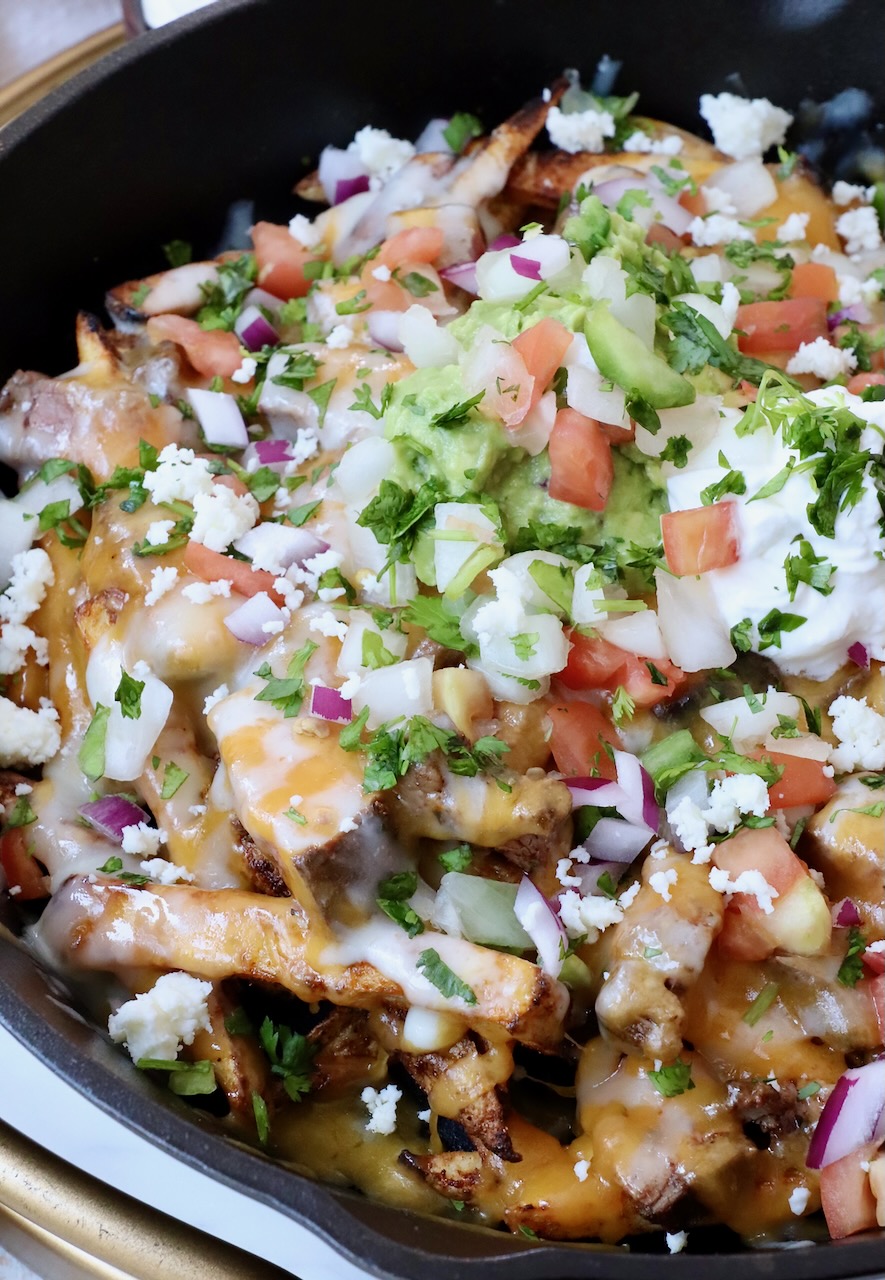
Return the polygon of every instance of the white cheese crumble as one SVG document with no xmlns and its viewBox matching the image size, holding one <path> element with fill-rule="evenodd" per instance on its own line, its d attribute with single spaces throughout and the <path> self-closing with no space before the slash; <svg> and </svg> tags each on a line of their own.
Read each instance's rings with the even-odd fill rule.
<svg viewBox="0 0 885 1280">
<path fill-rule="evenodd" d="M 260 514 L 259 505 L 251 493 L 240 495 L 225 486 L 214 486 L 212 493 L 198 493 L 194 499 L 195 516 L 190 540 L 204 544 L 208 549 L 221 553 L 225 552 L 228 546 L 242 536 L 256 524 Z"/>
<path fill-rule="evenodd" d="M 239 384 L 245 384 L 252 380 L 257 370 L 257 362 L 255 358 L 246 355 L 243 359 L 240 365 L 231 375 L 231 380 Z"/>
<path fill-rule="evenodd" d="M 693 853 L 692 863 L 702 864 L 710 861 L 713 846 L 708 843 L 710 831 L 714 830 L 721 834 L 729 834 L 735 830 L 745 813 L 760 817 L 767 813 L 769 806 L 769 794 L 763 779 L 755 775 L 738 774 L 714 782 L 706 807 L 702 808 L 687 795 L 672 810 L 668 810 L 668 819 L 676 836 L 685 850 Z"/>
<path fill-rule="evenodd" d="M 725 91 L 717 95 L 703 94 L 700 99 L 700 113 L 710 128 L 715 146 L 721 151 L 737 160 L 762 155 L 769 147 L 783 143 L 788 128 L 793 121 L 792 115 L 763 98 L 747 99 Z"/>
<path fill-rule="evenodd" d="M 46 639 L 37 635 L 31 628 L 20 624 L 8 623 L 3 626 L 0 636 L 0 674 L 8 675 L 19 671 L 24 666 L 28 650 L 33 649 L 38 665 L 44 666 L 48 665 L 48 643 Z"/>
<path fill-rule="evenodd" d="M 882 245 L 882 238 L 875 209 L 871 205 L 851 209 L 841 215 L 836 224 L 836 231 L 845 242 L 846 253 L 851 256 L 874 251 Z"/>
<path fill-rule="evenodd" d="M 667 1233 L 665 1238 L 670 1255 L 679 1253 L 685 1249 L 688 1239 L 688 1235 L 686 1231 L 682 1231 L 675 1233 Z"/>
<path fill-rule="evenodd" d="M 808 1204 L 810 1197 L 810 1189 L 803 1186 L 794 1188 L 789 1197 L 788 1202 L 792 1213 L 797 1216 L 801 1216 L 804 1212 Z"/>
<path fill-rule="evenodd" d="M 637 130 L 626 139 L 623 145 L 623 151 L 630 152 L 675 156 L 683 150 L 683 139 L 675 134 L 656 139 L 641 130 Z"/>
<path fill-rule="evenodd" d="M 790 242 L 803 241 L 806 237 L 807 227 L 810 220 L 810 213 L 804 212 L 793 212 L 788 217 L 785 222 L 778 227 L 776 234 L 777 239 L 784 242 Z"/>
<path fill-rule="evenodd" d="M 709 882 L 714 891 L 730 896 L 736 893 L 744 893 L 755 898 L 760 909 L 766 914 L 773 914 L 773 899 L 779 896 L 778 891 L 765 880 L 761 872 L 757 870 L 749 870 L 741 872 L 736 880 L 732 880 L 726 870 L 714 867 L 709 872 Z"/>
<path fill-rule="evenodd" d="M 121 1005 L 108 1021 L 108 1032 L 115 1043 L 124 1043 L 134 1062 L 143 1058 L 174 1060 L 183 1046 L 192 1044 L 198 1030 L 211 1031 L 207 1002 L 212 990 L 212 984 L 182 972 L 176 972 L 162 975 L 150 990 Z"/>
<path fill-rule="evenodd" d="M 580 877 L 572 874 L 573 864 L 570 858 L 566 857 L 558 860 L 556 868 L 556 877 L 558 882 L 565 888 L 572 887 L 579 888 L 581 884 Z"/>
<path fill-rule="evenodd" d="M 412 142 L 395 138 L 386 130 L 365 126 L 356 133 L 347 150 L 358 155 L 360 160 L 371 176 L 384 182 L 411 159 L 416 152 Z"/>
<path fill-rule="evenodd" d="M 349 325 L 345 324 L 336 324 L 326 338 L 326 346 L 335 349 L 345 349 L 350 346 L 354 335 Z"/>
<path fill-rule="evenodd" d="M 574 1166 L 574 1173 L 579 1182 L 584 1182 L 587 1180 L 589 1171 L 589 1163 L 585 1158 L 576 1162 Z"/>
<path fill-rule="evenodd" d="M 212 693 L 205 698 L 203 706 L 203 711 L 204 715 L 208 715 L 215 705 L 216 705 L 228 696 L 230 691 L 227 684 L 223 683 L 216 688 Z"/>
<path fill-rule="evenodd" d="M 329 609 L 310 619 L 309 630 L 326 637 L 333 637 L 343 641 L 346 637 L 348 629 L 347 623 L 338 620 Z"/>
<path fill-rule="evenodd" d="M 7 623 L 21 624 L 39 607 L 45 597 L 48 587 L 54 584 L 55 578 L 49 555 L 41 548 L 33 548 L 14 555 L 11 562 L 11 578 L 4 594 L 0 596 L 0 620 Z"/>
<path fill-rule="evenodd" d="M 150 586 L 145 595 L 145 604 L 152 607 L 173 588 L 178 577 L 178 569 L 174 567 L 158 566 L 152 570 Z"/>
<path fill-rule="evenodd" d="M 367 1132 L 388 1135 L 394 1133 L 396 1126 L 396 1106 L 402 1095 L 401 1090 L 391 1083 L 379 1091 L 371 1087 L 366 1087 L 361 1093 L 361 1099 L 369 1111 L 369 1119 L 365 1127 Z"/>
<path fill-rule="evenodd" d="M 390 280 L 392 273 L 390 267 L 384 264 L 380 264 L 371 270 L 371 274 L 373 278 L 381 282 L 386 282 Z"/>
<path fill-rule="evenodd" d="M 207 459 L 197 457 L 193 450 L 170 444 L 162 449 L 158 456 L 158 467 L 153 471 L 146 471 L 143 483 L 156 504 L 178 501 L 192 502 L 198 493 L 209 493 L 213 488 L 213 480 Z"/>
<path fill-rule="evenodd" d="M 678 881 L 678 871 L 674 868 L 654 872 L 649 878 L 648 883 L 650 888 L 662 898 L 664 902 L 670 902 L 672 897 L 670 887 Z"/>
<path fill-rule="evenodd" d="M 571 154 L 582 152 L 599 153 L 604 150 L 605 140 L 615 135 L 615 120 L 610 112 L 592 107 L 580 112 L 563 113 L 558 106 L 553 106 L 548 113 L 546 127 L 553 146 Z"/>
<path fill-rule="evenodd" d="M 171 520 L 161 520 L 152 522 L 148 527 L 145 536 L 146 543 L 155 547 L 164 545 L 175 526 L 175 522 Z"/>
<path fill-rule="evenodd" d="M 204 604 L 217 597 L 229 598 L 231 594 L 232 580 L 224 579 L 220 579 L 210 582 L 193 582 L 183 588 L 182 595 L 194 604 Z"/>
<path fill-rule="evenodd" d="M 875 187 L 865 187 L 840 180 L 834 183 L 831 194 L 833 201 L 837 206 L 844 207 L 855 202 L 869 203 L 873 198 L 875 191 Z"/>
<path fill-rule="evenodd" d="M 737 208 L 730 193 L 715 185 L 705 185 L 700 189 L 705 201 L 707 214 L 717 213 L 729 217 L 735 217 L 737 213 Z"/>
<path fill-rule="evenodd" d="M 161 857 L 150 858 L 140 862 L 141 871 L 152 881 L 164 885 L 172 885 L 182 882 L 193 882 L 194 874 L 185 868 L 175 864 Z"/>
<path fill-rule="evenodd" d="M 10 767 L 17 764 L 43 765 L 56 754 L 60 745 L 60 731 L 57 711 L 47 699 L 42 699 L 39 711 L 34 711 L 17 705 L 5 697 L 0 697 L 0 767 Z"/>
<path fill-rule="evenodd" d="M 320 246 L 324 242 L 322 233 L 309 218 L 302 214 L 297 214 L 289 220 L 288 226 L 289 234 L 305 248 L 314 249 Z"/>
<path fill-rule="evenodd" d="M 841 349 L 829 342 L 826 338 L 819 336 L 809 343 L 803 341 L 787 365 L 787 373 L 792 374 L 812 374 L 826 382 L 831 382 L 854 371 L 857 366 L 857 357 L 851 349 Z"/>
<path fill-rule="evenodd" d="M 848 696 L 840 696 L 829 706 L 829 714 L 833 720 L 833 731 L 840 743 L 831 755 L 832 764 L 841 772 L 852 772 L 858 769 L 881 770 L 885 765 L 885 716 L 868 706 L 866 697 L 859 699 Z"/>
<path fill-rule="evenodd" d="M 618 903 L 606 897 L 589 896 L 583 897 L 574 890 L 569 890 L 559 896 L 560 918 L 570 938 L 576 938 L 586 934 L 587 941 L 591 943 L 598 939 L 600 932 L 613 925 L 618 924 L 623 920 L 623 911 Z"/>
<path fill-rule="evenodd" d="M 155 857 L 160 847 L 166 840 L 166 834 L 163 830 L 150 827 L 146 822 L 142 822 L 124 827 L 122 831 L 122 849 L 124 853 L 143 855 L 150 857 Z"/>
<path fill-rule="evenodd" d="M 753 231 L 739 222 L 734 217 L 714 213 L 706 217 L 693 217 L 688 229 L 694 244 L 699 247 L 710 247 L 737 240 L 753 241 L 755 237 Z"/>
</svg>

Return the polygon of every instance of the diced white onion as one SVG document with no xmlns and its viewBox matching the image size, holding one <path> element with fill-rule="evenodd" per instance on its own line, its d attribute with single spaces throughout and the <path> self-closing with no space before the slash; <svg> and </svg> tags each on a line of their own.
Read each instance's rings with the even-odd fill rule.
<svg viewBox="0 0 885 1280">
<path fill-rule="evenodd" d="M 660 630 L 656 612 L 652 610 L 644 610 L 639 612 L 621 615 L 609 614 L 607 620 L 598 627 L 604 639 L 627 651 L 652 660 L 666 660 L 668 655 Z"/>
<path fill-rule="evenodd" d="M 432 709 L 432 661 L 427 658 L 418 658 L 368 672 L 352 699 L 354 714 L 359 715 L 366 706 L 370 709 L 366 727 L 372 731 L 388 721 L 418 715 L 427 715 Z"/>
<path fill-rule="evenodd" d="M 648 294 L 638 291 L 624 300 L 612 303 L 610 309 L 612 316 L 638 336 L 650 350 L 654 344 L 656 320 L 656 305 L 654 299 Z"/>
<path fill-rule="evenodd" d="M 356 443 L 344 453 L 335 472 L 335 483 L 348 501 L 356 505 L 362 504 L 377 491 L 382 480 L 391 475 L 396 461 L 395 449 L 387 440 L 379 437 L 371 437 Z"/>
<path fill-rule="evenodd" d="M 605 598 L 604 587 L 587 585 L 597 580 L 598 572 L 591 563 L 579 567 L 575 572 L 574 587 L 571 610 L 572 621 L 579 625 L 597 625 L 608 618 L 608 613 L 597 608 L 597 604 Z"/>
<path fill-rule="evenodd" d="M 690 672 L 730 666 L 737 657 L 730 640 L 728 629 L 719 612 L 710 585 L 701 577 L 676 577 L 662 570 L 655 570 L 658 608 L 658 620 L 662 638 L 672 661 L 684 670 Z"/>
<path fill-rule="evenodd" d="M 777 189 L 773 179 L 761 160 L 754 158 L 740 161 L 716 170 L 708 184 L 729 196 L 739 218 L 751 218 L 777 199 Z"/>
<path fill-rule="evenodd" d="M 569 367 L 566 391 L 567 405 L 579 412 L 600 422 L 629 429 L 630 419 L 626 412 L 624 391 L 603 378 L 602 374 L 580 365 Z"/>
<path fill-rule="evenodd" d="M 696 312 L 710 321 L 722 338 L 728 338 L 732 330 L 732 326 L 722 307 L 718 303 L 702 294 L 694 293 L 686 293 L 677 296 L 674 300 L 688 305 Z"/>
<path fill-rule="evenodd" d="M 363 661 L 363 650 L 364 638 L 367 633 L 378 635 L 385 649 L 397 658 L 403 658 L 406 652 L 407 638 L 405 634 L 392 629 L 382 632 L 368 613 L 361 610 L 356 610 L 351 613 L 346 636 L 342 644 L 336 667 L 338 674 L 345 677 L 354 672 L 363 672 L 367 670 Z"/>
<path fill-rule="evenodd" d="M 795 721 L 801 717 L 801 704 L 796 696 L 769 688 L 765 694 L 758 694 L 752 705 L 743 697 L 728 700 L 702 709 L 700 713 L 702 719 L 723 737 L 731 737 L 738 752 L 760 745 L 779 723 L 779 716 L 787 717 Z"/>
<path fill-rule="evenodd" d="M 441 367 L 458 362 L 462 350 L 454 336 L 445 329 L 440 327 L 427 307 L 415 304 L 398 317 L 397 337 L 406 355 L 417 368 Z"/>
<path fill-rule="evenodd" d="M 184 394 L 191 406 L 208 443 L 227 447 L 244 448 L 249 442 L 246 425 L 235 397 L 226 393 L 189 387 Z"/>
<path fill-rule="evenodd" d="M 167 720 L 173 701 L 172 690 L 149 671 L 136 677 L 145 682 L 140 701 L 141 713 L 137 719 L 124 718 L 115 697 L 123 671 L 123 651 L 117 642 L 101 639 L 90 654 L 86 672 L 87 692 L 94 708 L 99 702 L 110 709 L 105 740 L 105 776 L 116 781 L 135 781 L 144 771 L 148 757 Z"/>
</svg>

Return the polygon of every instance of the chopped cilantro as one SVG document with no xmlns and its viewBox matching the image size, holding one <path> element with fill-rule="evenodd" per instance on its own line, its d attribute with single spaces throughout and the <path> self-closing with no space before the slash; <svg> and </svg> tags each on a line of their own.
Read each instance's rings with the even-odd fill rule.
<svg viewBox="0 0 885 1280">
<path fill-rule="evenodd" d="M 691 1065 L 678 1059 L 673 1063 L 662 1067 L 658 1070 L 647 1071 L 647 1075 L 655 1088 L 663 1097 L 668 1098 L 678 1096 L 695 1087 L 691 1077 Z"/>
<path fill-rule="evenodd" d="M 215 1092 L 217 1085 L 212 1063 L 208 1060 L 201 1060 L 193 1062 L 146 1058 L 140 1058 L 135 1065 L 140 1069 L 162 1071 L 169 1073 L 168 1086 L 173 1093 L 182 1096 L 208 1095 Z"/>
<path fill-rule="evenodd" d="M 742 472 L 730 469 L 718 482 L 714 482 L 701 491 L 701 501 L 704 506 L 711 505 L 728 494 L 743 495 L 746 491 L 746 478 Z"/>
<path fill-rule="evenodd" d="M 321 504 L 322 498 L 315 501 L 291 508 L 287 514 L 287 519 L 294 527 L 299 527 L 305 524 L 314 514 Z"/>
<path fill-rule="evenodd" d="M 366 300 L 367 293 L 365 288 L 358 291 L 354 296 L 337 303 L 335 307 L 336 313 L 340 316 L 359 314 L 369 309 L 372 304 Z"/>
<path fill-rule="evenodd" d="M 318 429 L 323 427 L 331 396 L 337 384 L 337 379 L 331 379 L 313 388 L 307 389 L 307 394 L 316 405 L 318 410 Z"/>
<path fill-rule="evenodd" d="M 649 672 L 652 684 L 665 687 L 669 684 L 669 680 L 650 660 L 646 660 L 645 664 Z"/>
<path fill-rule="evenodd" d="M 170 267 L 175 268 L 191 263 L 192 258 L 192 247 L 190 243 L 179 239 L 174 239 L 161 247 Z"/>
<path fill-rule="evenodd" d="M 380 420 L 389 405 L 392 394 L 392 384 L 388 383 L 383 389 L 379 406 L 376 406 L 372 398 L 371 388 L 368 383 L 362 382 L 354 394 L 356 400 L 349 406 L 349 410 L 361 410 L 367 412 L 376 420 Z"/>
<path fill-rule="evenodd" d="M 463 844 L 438 854 L 438 860 L 447 872 L 451 871 L 464 872 L 472 864 L 473 852 L 469 844 Z"/>
<path fill-rule="evenodd" d="M 78 762 L 83 772 L 92 782 L 103 776 L 105 767 L 105 745 L 110 708 L 96 702 L 92 719 L 85 733 L 78 755 Z"/>
<path fill-rule="evenodd" d="M 777 983 L 769 982 L 760 991 L 742 1017 L 743 1022 L 752 1027 L 756 1025 L 773 1003 L 778 994 L 779 988 Z"/>
<path fill-rule="evenodd" d="M 445 140 L 453 152 L 457 155 L 461 154 L 469 141 L 482 135 L 483 127 L 479 119 L 473 114 L 466 112 L 456 112 L 442 132 Z"/>
<path fill-rule="evenodd" d="M 843 985 L 849 987 L 855 987 L 863 972 L 862 955 L 866 947 L 866 942 L 864 936 L 858 928 L 853 927 L 849 929 L 848 945 L 842 962 L 837 973 L 837 979 Z"/>
<path fill-rule="evenodd" d="M 239 258 L 217 264 L 215 280 L 199 285 L 204 300 L 196 318 L 201 327 L 208 330 L 221 329 L 231 331 L 242 309 L 246 294 L 254 287 L 258 274 L 257 262 L 253 253 L 244 253 Z"/>
<path fill-rule="evenodd" d="M 165 767 L 160 794 L 163 800 L 171 799 L 178 791 L 190 775 L 173 761 L 169 761 Z"/>
<path fill-rule="evenodd" d="M 785 613 L 777 609 L 773 609 L 758 623 L 759 643 L 760 651 L 774 647 L 781 647 L 782 631 L 791 632 L 796 630 L 808 620 L 802 616 L 790 613 Z"/>
<path fill-rule="evenodd" d="M 477 1005 L 477 998 L 473 990 L 466 984 L 444 963 L 436 950 L 430 947 L 420 953 L 416 967 L 443 996 L 450 999 L 459 998 L 470 1006 Z"/>
<path fill-rule="evenodd" d="M 298 714 L 303 702 L 305 691 L 304 671 L 307 663 L 318 646 L 315 642 L 308 640 L 302 648 L 295 653 L 288 664 L 286 677 L 282 678 L 274 676 L 268 663 L 264 662 L 255 674 L 266 681 L 265 688 L 255 696 L 255 700 L 270 702 L 277 709 L 283 711 L 285 718 L 292 718 Z"/>
<path fill-rule="evenodd" d="M 11 810 L 5 817 L 5 827 L 10 828 L 21 828 L 31 824 L 37 820 L 37 815 L 34 811 L 26 794 L 17 798 Z"/>
<path fill-rule="evenodd" d="M 435 505 L 446 498 L 438 480 L 429 479 L 414 493 L 407 491 L 394 481 L 384 479 L 381 483 L 379 493 L 359 515 L 357 522 L 360 526 L 371 529 L 378 541 L 389 546 L 388 558 L 382 572 L 386 572 L 393 563 L 408 561 L 415 539 L 424 526 L 430 522 Z"/>
<path fill-rule="evenodd" d="M 646 400 L 638 394 L 635 393 L 628 397 L 625 403 L 626 412 L 636 422 L 647 430 L 650 434 L 655 435 L 659 432 L 661 425 L 660 419 L 656 409 Z"/>
<path fill-rule="evenodd" d="M 114 855 L 109 857 L 103 865 L 97 869 L 99 873 L 112 875 L 121 871 L 123 866 L 122 859 L 118 856 Z"/>
<path fill-rule="evenodd" d="M 414 871 L 406 871 L 392 875 L 379 884 L 377 902 L 380 909 L 405 930 L 411 939 L 424 931 L 424 924 L 413 908 L 408 905 L 408 900 L 417 892 L 418 878 Z"/>
<path fill-rule="evenodd" d="M 513 636 L 511 640 L 516 656 L 520 661 L 526 661 L 535 655 L 539 638 L 539 633 L 536 632 L 532 633 L 520 633 Z"/>
<path fill-rule="evenodd" d="M 626 721 L 631 720 L 635 712 L 635 701 L 623 686 L 619 685 L 613 695 L 611 707 L 613 719 L 619 725 Z"/>
<path fill-rule="evenodd" d="M 398 657 L 392 653 L 384 646 L 382 638 L 376 633 L 367 629 L 363 632 L 361 657 L 363 666 L 371 670 L 394 665 L 399 661 Z"/>
<path fill-rule="evenodd" d="M 423 298 L 429 296 L 432 292 L 439 291 L 439 286 L 426 276 L 417 271 L 412 271 L 401 277 L 397 276 L 398 281 L 402 284 L 411 295 L 417 298 Z"/>
<path fill-rule="evenodd" d="M 271 378 L 272 383 L 297 391 L 303 391 L 305 381 L 312 379 L 316 376 L 321 363 L 315 354 L 304 351 L 300 351 L 289 356 L 283 372 Z"/>
<path fill-rule="evenodd" d="M 115 694 L 115 701 L 120 704 L 121 713 L 124 718 L 138 720 L 141 715 L 141 696 L 145 687 L 145 682 L 134 679 L 126 672 L 122 670 L 120 681 Z"/>
<path fill-rule="evenodd" d="M 455 404 L 431 417 L 429 426 L 449 428 L 462 425 L 468 421 L 471 410 L 478 406 L 486 392 L 482 391 L 465 401 Z"/>
<path fill-rule="evenodd" d="M 298 1102 L 312 1088 L 311 1073 L 315 1049 L 305 1037 L 282 1024 L 274 1024 L 270 1017 L 265 1017 L 259 1029 L 259 1039 L 263 1049 L 271 1063 L 271 1072 L 282 1078 L 285 1091 L 292 1101 Z"/>
<path fill-rule="evenodd" d="M 266 1102 L 262 1095 L 258 1092 L 253 1090 L 251 1094 L 252 1105 L 258 1139 L 262 1146 L 266 1145 L 269 1139 L 270 1125 L 268 1110 Z"/>
<path fill-rule="evenodd" d="M 529 574 L 543 593 L 565 613 L 571 612 L 574 589 L 574 570 L 570 565 L 554 564 L 538 559 L 529 564 Z"/>
<path fill-rule="evenodd" d="M 816 555 L 810 543 L 800 537 L 793 541 L 798 541 L 798 554 L 788 554 L 784 562 L 785 575 L 791 602 L 795 597 L 795 593 L 800 582 L 805 583 L 824 596 L 829 595 L 833 589 L 831 579 L 836 568 L 823 557 Z"/>
<path fill-rule="evenodd" d="M 685 435 L 676 435 L 669 438 L 660 456 L 660 460 L 670 462 L 678 469 L 684 468 L 687 464 L 689 451 L 693 448 L 692 442 Z"/>
</svg>

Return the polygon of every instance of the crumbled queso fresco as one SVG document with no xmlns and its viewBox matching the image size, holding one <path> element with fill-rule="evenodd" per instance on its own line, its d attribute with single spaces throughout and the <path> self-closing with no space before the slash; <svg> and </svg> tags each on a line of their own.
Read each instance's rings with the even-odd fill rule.
<svg viewBox="0 0 885 1280">
<path fill-rule="evenodd" d="M 108 314 L 126 338 L 79 326 L 77 367 L 61 378 L 16 374 L 0 396 L 0 461 L 18 470 L 22 491 L 0 502 L 0 882 L 26 914 L 42 956 L 113 996 L 107 1031 L 153 1082 L 218 1115 L 270 1157 L 324 1169 L 396 1204 L 553 1239 L 623 1241 L 644 1230 L 668 1170 L 681 1168 L 660 1245 L 681 1252 L 704 1204 L 740 1236 L 789 1234 L 818 1204 L 816 1173 L 850 1168 L 853 1227 L 872 1228 L 885 1212 L 885 1158 L 868 1158 L 866 1104 L 885 1112 L 881 1035 L 885 894 L 879 875 L 885 789 L 885 371 L 883 184 L 848 168 L 828 198 L 797 151 L 791 111 L 765 98 L 703 94 L 698 137 L 647 117 L 605 59 L 590 90 L 570 70 L 504 124 L 457 111 L 405 139 L 371 123 L 323 148 L 283 223 L 256 222 L 247 248 L 199 262 L 180 240 L 165 246 L 171 267 L 109 289 Z M 577 1102 L 537 1134 L 532 1060 L 540 1054 Z M 356 1133 L 365 1160 L 334 1163 Z M 766 1150 L 744 1139 L 750 1124 L 773 1136 Z M 846 1226 L 821 1196 L 831 1235 Z"/>
</svg>

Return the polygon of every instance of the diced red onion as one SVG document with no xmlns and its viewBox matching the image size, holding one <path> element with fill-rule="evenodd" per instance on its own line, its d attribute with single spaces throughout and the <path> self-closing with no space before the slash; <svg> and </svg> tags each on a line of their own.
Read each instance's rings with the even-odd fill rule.
<svg viewBox="0 0 885 1280">
<path fill-rule="evenodd" d="M 126 797 L 118 795 L 108 795 L 94 801 L 87 802 L 78 809 L 78 814 L 87 821 L 92 828 L 119 844 L 122 843 L 124 828 L 150 821 L 150 815 L 138 805 Z"/>
<path fill-rule="evenodd" d="M 517 274 L 525 278 L 538 281 L 542 278 L 540 272 L 541 266 L 540 261 L 524 257 L 512 252 L 510 259 L 513 268 Z"/>
<path fill-rule="evenodd" d="M 514 913 L 536 948 L 540 965 L 544 971 L 554 977 L 558 977 L 568 945 L 567 933 L 552 905 L 528 877 L 524 876 L 520 884 L 514 904 Z"/>
<path fill-rule="evenodd" d="M 278 314 L 283 302 L 280 298 L 259 287 L 255 287 L 245 295 L 244 302 L 245 307 L 255 306 L 270 314 L 273 323 L 278 323 Z"/>
<path fill-rule="evenodd" d="M 836 926 L 842 928 L 857 926 L 861 923 L 860 913 L 854 901 L 849 898 L 845 898 L 833 908 L 833 918 Z"/>
<path fill-rule="evenodd" d="M 195 414 L 207 443 L 226 447 L 243 448 L 250 442 L 245 423 L 235 397 L 226 393 L 192 388 L 184 393 Z"/>
<path fill-rule="evenodd" d="M 870 666 L 870 658 L 868 648 L 860 642 L 855 642 L 848 648 L 847 655 L 857 666 L 868 670 Z"/>
<path fill-rule="evenodd" d="M 273 438 L 255 442 L 254 447 L 255 453 L 261 465 L 271 466 L 280 463 L 285 464 L 292 460 L 291 446 L 288 440 Z"/>
<path fill-rule="evenodd" d="M 626 751 L 614 751 L 618 782 L 629 799 L 629 808 L 620 810 L 628 821 L 650 827 L 653 831 L 657 831 L 660 820 L 660 812 L 655 799 L 653 782 L 637 757 Z"/>
<path fill-rule="evenodd" d="M 827 317 L 828 330 L 832 332 L 842 324 L 850 322 L 861 324 L 869 324 L 872 318 L 869 308 L 864 303 L 856 303 L 839 310 Z"/>
<path fill-rule="evenodd" d="M 398 311 L 381 310 L 377 311 L 373 308 L 368 312 L 367 323 L 368 331 L 373 343 L 392 352 L 402 352 L 404 348 L 399 338 L 399 324 L 403 313 Z"/>
<path fill-rule="evenodd" d="M 321 151 L 318 168 L 318 176 L 329 204 L 339 203 L 338 192 L 340 186 L 350 180 L 362 178 L 368 186 L 368 171 L 356 153 L 335 147 L 329 146 Z"/>
<path fill-rule="evenodd" d="M 311 694 L 309 714 L 317 718 L 336 723 L 349 723 L 352 719 L 352 705 L 350 700 L 343 697 L 338 690 L 321 685 L 313 685 L 311 689 Z"/>
<path fill-rule="evenodd" d="M 471 294 L 477 296 L 478 292 L 475 261 L 466 261 L 441 269 L 439 273 L 442 278 Z"/>
<path fill-rule="evenodd" d="M 340 180 L 336 183 L 334 204 L 340 204 L 352 196 L 369 190 L 369 176 L 366 174 Z"/>
<path fill-rule="evenodd" d="M 279 341 L 279 335 L 257 306 L 248 306 L 241 312 L 234 325 L 234 331 L 248 350 L 253 351 L 260 351 L 264 345 L 275 346 Z"/>
<path fill-rule="evenodd" d="M 583 847 L 595 858 L 620 863 L 631 863 L 655 835 L 655 831 L 646 825 L 608 817 L 601 817 L 583 843 Z"/>
<path fill-rule="evenodd" d="M 621 813 L 624 805 L 629 806 L 629 800 L 620 784 L 601 778 L 566 778 L 565 782 L 572 794 L 573 809 L 586 806 L 615 807 Z"/>
<path fill-rule="evenodd" d="M 264 645 L 273 635 L 278 633 L 278 625 L 285 622 L 285 615 L 282 609 L 274 603 L 266 592 L 260 592 L 249 598 L 238 608 L 224 618 L 224 624 L 235 637 L 244 643 L 256 646 Z M 265 625 L 271 626 L 272 630 L 265 630 Z"/>
<path fill-rule="evenodd" d="M 692 215 L 672 197 L 666 194 L 659 183 L 653 177 L 637 174 L 631 174 L 614 178 L 595 187 L 593 192 L 607 207 L 615 207 L 623 196 L 629 191 L 640 190 L 648 194 L 652 201 L 653 210 L 659 215 L 659 221 L 677 235 L 684 235 L 692 219 Z"/>
<path fill-rule="evenodd" d="M 492 252 L 520 246 L 522 242 L 519 238 L 511 233 L 502 233 L 493 240 L 488 246 L 488 252 Z"/>
<path fill-rule="evenodd" d="M 885 1058 L 880 1058 L 861 1067 L 849 1069 L 840 1077 L 827 1100 L 810 1142 L 806 1164 L 811 1169 L 823 1168 L 847 1155 L 869 1142 L 885 1137 Z"/>
</svg>

